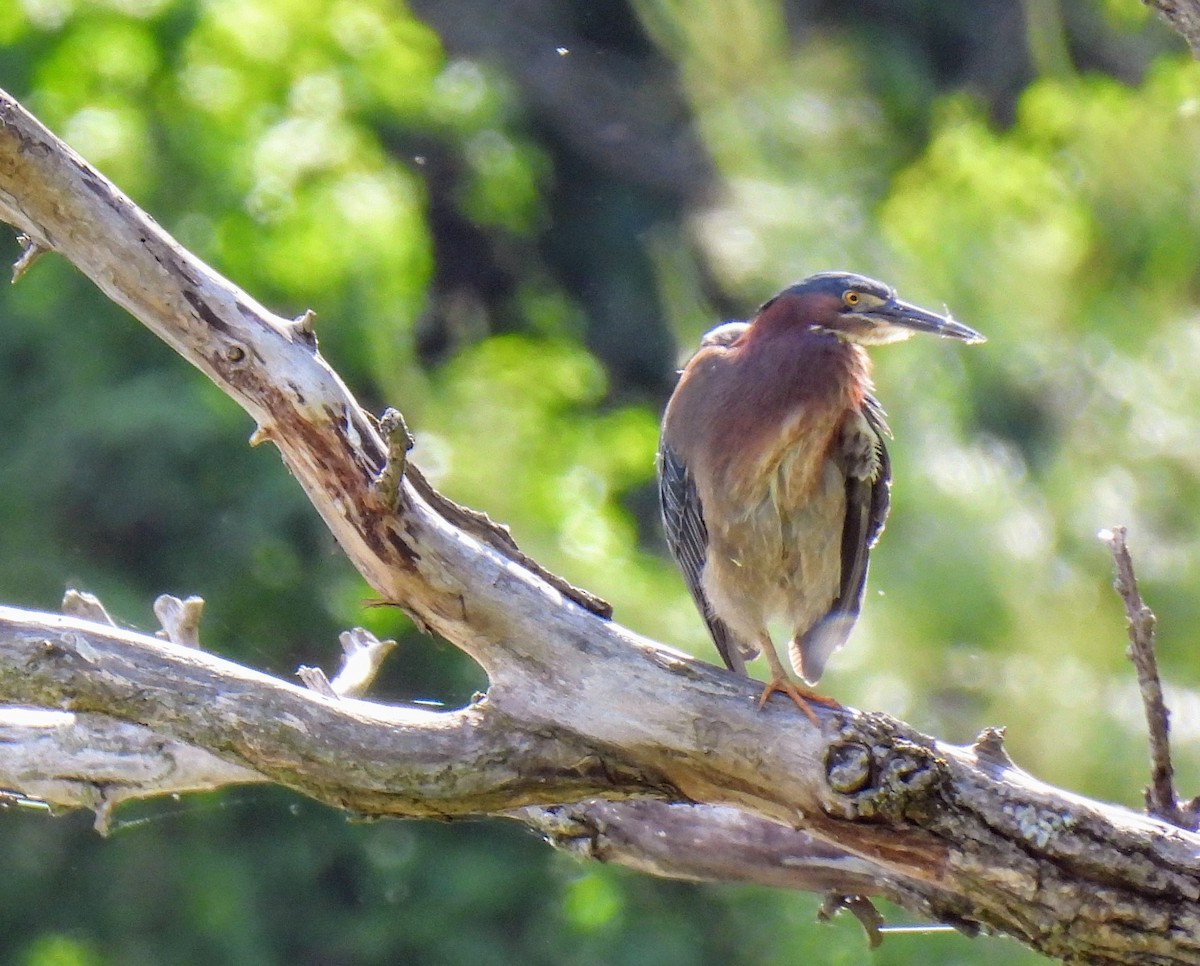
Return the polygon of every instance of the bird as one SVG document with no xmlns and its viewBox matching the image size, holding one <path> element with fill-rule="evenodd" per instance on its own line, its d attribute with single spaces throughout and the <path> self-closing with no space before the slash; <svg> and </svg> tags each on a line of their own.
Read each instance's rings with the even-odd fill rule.
<svg viewBox="0 0 1200 966">
<path fill-rule="evenodd" d="M 891 438 L 884 410 L 875 398 L 867 347 L 896 342 L 922 332 L 973 344 L 986 338 L 945 312 L 939 314 L 900 300 L 892 287 L 856 273 L 833 271 L 816 273 L 786 288 L 764 303 L 749 322 L 727 322 L 709 331 L 683 370 L 663 414 L 657 463 L 660 505 L 667 545 L 727 668 L 745 675 L 745 662 L 763 653 L 771 674 L 757 705 L 761 710 L 773 693 L 784 693 L 816 724 L 812 703 L 840 707 L 839 703 L 795 682 L 783 665 L 769 634 L 773 624 L 790 629 L 788 652 L 792 669 L 809 686 L 817 684 L 831 655 L 846 643 L 863 604 L 869 556 L 883 529 L 890 505 L 891 465 L 884 438 Z"/>
</svg>

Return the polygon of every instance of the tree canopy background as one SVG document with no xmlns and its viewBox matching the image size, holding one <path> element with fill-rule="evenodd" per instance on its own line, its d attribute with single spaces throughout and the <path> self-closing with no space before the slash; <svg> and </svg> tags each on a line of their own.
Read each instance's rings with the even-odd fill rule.
<svg viewBox="0 0 1200 966">
<path fill-rule="evenodd" d="M 315 309 L 322 350 L 370 405 L 402 407 L 419 441 L 413 458 L 448 495 L 509 524 L 528 554 L 615 603 L 617 619 L 644 634 L 717 660 L 661 541 L 652 476 L 658 416 L 683 353 L 717 320 L 744 316 L 780 287 L 813 271 L 844 267 L 889 280 L 911 301 L 949 308 L 991 340 L 971 351 L 925 339 L 875 352 L 878 387 L 896 435 L 894 510 L 874 561 L 865 617 L 822 686 L 849 705 L 888 711 L 948 740 L 966 742 L 985 724 L 1005 724 L 1016 763 L 1049 782 L 1137 807 L 1146 773 L 1142 717 L 1100 527 L 1128 523 L 1146 595 L 1157 611 L 1182 791 L 1200 786 L 1200 594 L 1200 259 L 1200 72 L 1179 41 L 1132 0 L 944 2 L 424 0 L 407 9 L 395 0 L 0 0 L 0 82 L 201 257 L 275 310 Z M 252 789 L 122 810 L 109 840 L 98 839 L 86 814 L 0 813 L 0 960 L 30 966 L 185 963 L 858 963 L 868 955 L 857 923 L 814 924 L 817 897 L 752 888 L 671 883 L 569 859 L 503 822 L 361 824 L 282 791 Z M 207 648 L 283 676 L 302 663 L 333 664 L 338 631 L 357 622 L 401 642 L 373 696 L 459 705 L 487 682 L 452 646 L 420 636 L 397 610 L 365 607 L 369 595 L 269 448 L 247 449 L 247 417 L 60 260 L 46 258 L 0 300 L 0 602 L 52 609 L 68 584 L 98 593 L 117 618 L 150 629 L 156 593 L 205 596 Z M 871 957 L 876 963 L 1031 963 L 1037 958 L 1002 940 L 895 936 Z"/>
</svg>

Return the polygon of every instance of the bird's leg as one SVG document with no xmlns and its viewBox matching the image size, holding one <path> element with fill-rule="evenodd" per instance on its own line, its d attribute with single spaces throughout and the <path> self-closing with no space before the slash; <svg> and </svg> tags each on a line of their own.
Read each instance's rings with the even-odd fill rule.
<svg viewBox="0 0 1200 966">
<path fill-rule="evenodd" d="M 769 663 L 772 677 L 763 690 L 758 706 L 760 711 L 771 695 L 777 692 L 786 694 L 809 719 L 816 726 L 821 726 L 810 705 L 816 703 L 835 708 L 843 707 L 836 700 L 816 693 L 800 686 L 794 681 L 783 666 L 769 637 L 764 635 L 761 648 Z"/>
</svg>

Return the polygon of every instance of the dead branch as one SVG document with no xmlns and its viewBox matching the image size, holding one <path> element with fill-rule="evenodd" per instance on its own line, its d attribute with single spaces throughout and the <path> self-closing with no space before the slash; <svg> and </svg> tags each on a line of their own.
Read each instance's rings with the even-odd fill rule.
<svg viewBox="0 0 1200 966">
<path fill-rule="evenodd" d="M 1126 611 L 1130 644 L 1126 652 L 1135 669 L 1146 718 L 1151 760 L 1151 781 L 1145 792 L 1147 813 L 1194 832 L 1197 828 L 1196 803 L 1183 804 L 1176 796 L 1169 738 L 1169 711 L 1166 706 L 1159 674 L 1155 649 L 1156 617 L 1141 597 L 1131 555 L 1126 544 L 1126 527 L 1118 526 L 1100 532 L 1100 538 L 1108 544 L 1114 559 L 1115 571 L 1114 588 L 1123 601 Z"/>
<path fill-rule="evenodd" d="M 944 745 L 884 716 L 823 710 L 819 728 L 782 702 L 756 712 L 757 685 L 645 640 L 601 616 L 605 609 L 523 557 L 504 530 L 436 494 L 410 464 L 395 473 L 399 447 L 387 443 L 319 353 L 311 329 L 273 315 L 180 247 L 158 225 L 4 94 L 0 96 L 0 215 L 40 247 L 64 256 L 236 400 L 257 423 L 256 440 L 271 440 L 353 563 L 379 593 L 478 660 L 490 677 L 488 696 L 466 708 L 442 713 L 322 695 L 188 648 L 78 618 L 0 609 L 0 702 L 72 715 L 29 731 L 32 739 L 81 753 L 104 736 L 146 752 L 148 735 L 201 756 L 178 777 L 214 772 L 213 783 L 271 780 L 343 809 L 371 815 L 450 816 L 487 813 L 517 817 L 577 851 L 666 875 L 764 882 L 852 895 L 884 895 L 928 919 L 1008 934 L 1052 956 L 1096 963 L 1200 963 L 1200 837 L 1170 825 L 1046 787 L 1010 764 L 993 732 L 972 749 Z M 104 806 L 131 789 L 166 789 L 175 779 L 170 771 L 125 784 L 76 768 L 10 768 L 10 748 L 25 744 L 19 728 L 0 756 L 2 783 L 51 800 Z"/>
<path fill-rule="evenodd" d="M 1175 29 L 1189 45 L 1193 56 L 1200 57 L 1200 4 L 1195 0 L 1142 0 L 1146 6 L 1155 11 Z"/>
</svg>

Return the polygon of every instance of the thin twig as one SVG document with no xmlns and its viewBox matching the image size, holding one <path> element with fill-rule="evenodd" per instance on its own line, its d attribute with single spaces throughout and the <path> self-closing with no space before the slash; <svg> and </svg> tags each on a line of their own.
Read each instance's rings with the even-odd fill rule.
<svg viewBox="0 0 1200 966">
<path fill-rule="evenodd" d="M 29 235 L 23 233 L 18 236 L 18 242 L 23 246 L 22 253 L 12 267 L 12 274 L 11 281 L 14 285 L 48 249 L 32 239 Z"/>
<path fill-rule="evenodd" d="M 205 602 L 203 598 L 192 595 L 184 600 L 168 594 L 162 594 L 153 602 L 153 609 L 163 628 L 155 634 L 161 639 L 168 640 L 177 645 L 197 649 L 201 647 L 199 628 Z"/>
<path fill-rule="evenodd" d="M 1134 665 L 1147 721 L 1151 763 L 1151 781 L 1145 791 L 1147 813 L 1189 830 L 1197 830 L 1197 816 L 1194 809 L 1182 807 L 1175 794 L 1169 737 L 1169 711 L 1165 705 L 1155 652 L 1155 615 L 1141 598 L 1131 556 L 1126 543 L 1126 528 L 1121 525 L 1099 532 L 1100 539 L 1108 544 L 1113 557 L 1116 570 L 1114 588 L 1125 605 L 1130 643 L 1126 653 Z"/>
<path fill-rule="evenodd" d="M 88 592 L 68 589 L 64 595 L 61 607 L 63 613 L 72 616 L 94 621 L 116 627 L 116 622 L 109 614 L 97 596 Z"/>
<path fill-rule="evenodd" d="M 817 916 L 818 920 L 824 922 L 831 921 L 837 913 L 844 909 L 853 915 L 863 927 L 867 937 L 869 948 L 874 949 L 882 945 L 883 937 L 881 928 L 884 924 L 884 919 L 870 898 L 862 895 L 843 895 L 835 893 L 828 893 L 818 911 Z"/>
<path fill-rule="evenodd" d="M 302 665 L 297 668 L 297 675 L 310 690 L 329 698 L 336 698 L 340 697 L 325 673 L 321 668 L 314 666 Z"/>
<path fill-rule="evenodd" d="M 381 641 L 372 633 L 361 627 L 356 627 L 351 630 L 342 632 L 339 637 L 343 652 L 342 664 L 335 678 L 331 682 L 320 668 L 307 666 L 298 667 L 297 674 L 310 689 L 329 697 L 346 697 L 361 698 L 366 694 L 385 658 L 396 645 L 394 640 Z"/>
</svg>

